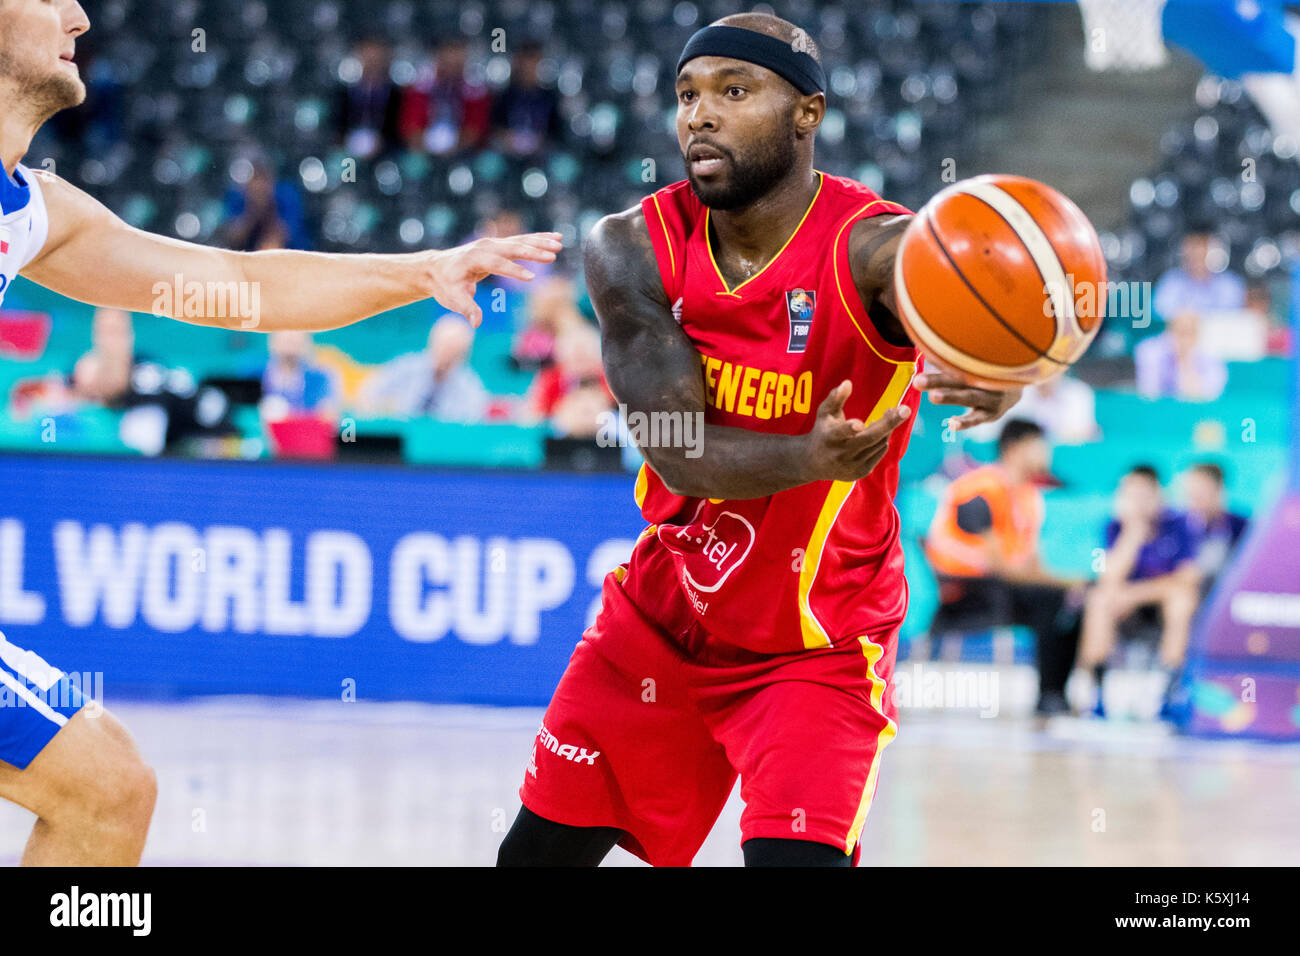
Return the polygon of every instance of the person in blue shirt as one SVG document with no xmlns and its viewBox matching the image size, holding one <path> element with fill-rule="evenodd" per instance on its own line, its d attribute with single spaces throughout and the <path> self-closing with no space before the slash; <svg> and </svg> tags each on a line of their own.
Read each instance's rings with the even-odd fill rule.
<svg viewBox="0 0 1300 956">
<path fill-rule="evenodd" d="M 1222 258 L 1222 249 L 1209 223 L 1199 223 L 1192 226 L 1181 240 L 1179 265 L 1165 272 L 1155 284 L 1153 306 L 1157 315 L 1167 322 L 1180 312 L 1189 311 L 1198 313 L 1239 310 L 1245 306 L 1246 287 L 1243 278 L 1212 261 L 1216 255 Z M 1213 271 L 1216 265 L 1220 266 L 1220 271 Z"/>
<path fill-rule="evenodd" d="M 1184 517 L 1202 579 L 1202 592 L 1207 593 L 1229 562 L 1232 553 L 1247 528 L 1248 520 L 1245 516 L 1229 511 L 1225 499 L 1225 479 L 1223 469 L 1215 462 L 1201 462 L 1189 469 L 1183 477 L 1183 487 L 1187 510 Z"/>
<path fill-rule="evenodd" d="M 1122 478 L 1115 498 L 1115 516 L 1106 527 L 1097 583 L 1086 597 L 1077 669 L 1081 680 L 1095 679 L 1096 702 L 1094 712 L 1103 717 L 1100 692 L 1106 663 L 1113 652 L 1121 626 L 1136 622 L 1160 627 L 1159 654 L 1161 665 L 1171 683 L 1183 662 L 1193 616 L 1199 601 L 1201 574 L 1196 562 L 1196 546 L 1183 515 L 1166 507 L 1158 473 L 1150 465 L 1138 465 Z"/>
<path fill-rule="evenodd" d="M 271 333 L 268 343 L 268 363 L 263 375 L 262 413 L 264 417 L 271 420 L 309 415 L 333 421 L 338 416 L 339 388 L 332 374 L 314 363 L 312 356 L 313 344 L 311 335 L 305 332 L 284 330 Z"/>
</svg>

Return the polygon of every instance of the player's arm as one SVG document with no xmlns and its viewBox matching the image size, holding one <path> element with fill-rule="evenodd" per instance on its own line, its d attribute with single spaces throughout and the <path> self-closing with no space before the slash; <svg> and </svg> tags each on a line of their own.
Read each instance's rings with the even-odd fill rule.
<svg viewBox="0 0 1300 956">
<path fill-rule="evenodd" d="M 700 356 L 674 319 L 662 284 L 643 213 L 639 207 L 603 218 L 584 244 L 584 264 L 587 287 L 601 326 L 604 365 L 610 389 L 630 413 L 679 413 L 703 417 L 706 401 Z M 803 435 L 787 436 L 705 424 L 698 448 L 648 447 L 640 449 L 650 465 L 672 492 L 688 496 L 739 499 L 761 497 L 816 480 L 855 480 L 870 472 L 887 452 L 889 435 L 910 414 L 910 409 L 892 409 L 870 427 L 844 416 L 842 407 L 851 386 L 845 381 L 821 403 L 813 430 Z"/>
<path fill-rule="evenodd" d="M 895 257 L 904 232 L 912 219 L 910 215 L 872 217 L 856 223 L 850 235 L 848 252 L 855 285 L 874 325 L 888 343 L 906 346 L 912 344 L 900 320 L 893 286 Z M 954 429 L 962 430 L 999 419 L 1019 401 L 1022 390 L 1017 387 L 997 391 L 971 386 L 953 372 L 941 368 L 931 359 L 928 363 L 935 368 L 917 377 L 914 384 L 923 391 L 928 391 L 932 403 L 966 406 L 969 411 L 952 419 Z"/>
<path fill-rule="evenodd" d="M 37 171 L 49 214 L 50 232 L 40 253 L 21 273 L 30 280 L 62 294 L 90 304 L 165 315 L 196 324 L 270 332 L 283 329 L 326 330 L 353 323 L 383 311 L 431 297 L 477 324 L 482 314 L 473 301 L 475 284 L 490 275 L 530 279 L 528 270 L 512 260 L 552 262 L 561 246 L 557 233 L 541 233 L 507 239 L 483 239 L 449 250 L 386 255 L 357 255 L 278 250 L 243 253 L 209 247 L 148 233 L 130 226 L 89 195 L 46 171 Z M 232 300 L 229 295 L 193 297 L 171 294 L 179 279 L 182 288 L 240 290 L 244 298 Z M 256 315 L 240 314 L 233 302 L 256 303 Z M 185 306 L 202 298 L 201 314 L 189 314 Z"/>
</svg>

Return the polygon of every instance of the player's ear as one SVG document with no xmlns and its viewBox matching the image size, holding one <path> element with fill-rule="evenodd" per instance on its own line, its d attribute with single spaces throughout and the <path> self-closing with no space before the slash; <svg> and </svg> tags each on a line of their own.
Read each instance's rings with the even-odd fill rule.
<svg viewBox="0 0 1300 956">
<path fill-rule="evenodd" d="M 796 133 L 800 138 L 812 135 L 820 125 L 824 117 L 826 109 L 826 100 L 823 93 L 818 92 L 805 96 L 801 96 L 796 100 L 795 111 L 795 127 Z"/>
</svg>

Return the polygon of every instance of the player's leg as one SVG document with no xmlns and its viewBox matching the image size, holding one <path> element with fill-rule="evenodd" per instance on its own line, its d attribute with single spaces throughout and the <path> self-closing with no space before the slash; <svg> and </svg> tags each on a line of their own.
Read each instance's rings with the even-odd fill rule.
<svg viewBox="0 0 1300 956">
<path fill-rule="evenodd" d="M 612 827 L 579 827 L 560 824 L 542 817 L 525 807 L 522 807 L 499 849 L 497 863 L 499 867 L 554 866 L 593 867 L 599 864 L 624 835 L 622 831 Z"/>
<path fill-rule="evenodd" d="M 36 813 L 37 820 L 21 859 L 23 865 L 99 866 L 136 866 L 143 850 L 156 799 L 156 778 L 122 724 L 107 711 L 82 708 L 53 733 L 49 741 L 23 770 L 7 762 L 0 762 L 0 796 Z"/>
<path fill-rule="evenodd" d="M 797 839 L 756 837 L 748 840 L 741 845 L 745 867 L 851 867 L 853 863 L 852 855 L 846 853 L 838 846 Z"/>
<path fill-rule="evenodd" d="M 695 673 L 702 686 L 701 707 L 733 765 L 739 770 L 744 811 L 741 818 L 742 846 L 747 866 L 844 866 L 855 862 L 859 838 L 874 794 L 884 748 L 897 733 L 885 685 L 892 672 L 893 636 L 875 642 L 864 640 L 843 648 L 786 655 L 773 666 L 735 669 L 730 677 L 719 667 L 712 677 L 702 668 Z"/>
<path fill-rule="evenodd" d="M 639 612 L 612 576 L 603 590 L 601 614 L 576 648 L 543 718 L 520 792 L 524 809 L 502 846 L 498 859 L 502 865 L 595 865 L 615 843 L 655 865 L 688 865 L 721 811 L 736 777 L 694 706 L 681 675 L 681 654 L 653 622 Z"/>
<path fill-rule="evenodd" d="M 21 860 L 25 865 L 136 865 L 143 849 L 156 797 L 156 779 L 123 726 L 97 702 L 84 697 L 70 679 L 32 652 L 17 647 L 0 635 L 0 797 L 27 808 L 38 818 Z"/>
</svg>

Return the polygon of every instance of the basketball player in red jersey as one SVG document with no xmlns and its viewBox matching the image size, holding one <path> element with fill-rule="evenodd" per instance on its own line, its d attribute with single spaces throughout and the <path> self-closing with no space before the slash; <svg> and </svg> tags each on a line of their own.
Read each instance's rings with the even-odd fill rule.
<svg viewBox="0 0 1300 956">
<path fill-rule="evenodd" d="M 193 323 L 261 331 L 331 329 L 429 297 L 477 322 L 480 312 L 473 299 L 476 283 L 492 273 L 527 281 L 532 274 L 515 260 L 552 262 L 561 246 L 555 233 L 476 241 L 457 248 L 398 255 L 337 255 L 292 251 L 239 253 L 196 245 L 132 228 L 94 199 L 48 171 L 29 169 L 20 163 L 38 129 L 56 112 L 81 104 L 87 94 L 75 62 L 76 41 L 91 25 L 77 0 L 0 0 L 0 287 L 0 300 L 18 275 L 74 299 L 97 305 L 165 315 Z M 29 809 L 37 818 L 20 862 L 35 865 L 135 865 L 144 847 L 156 799 L 156 779 L 125 728 L 103 707 L 92 707 L 63 672 L 0 634 L 0 688 L 8 699 L 0 704 L 0 797 Z M 249 290 L 257 294 L 261 310 L 242 312 L 220 307 L 252 300 Z M 184 281 L 186 291 L 162 297 L 158 293 Z M 189 295 L 195 283 L 208 294 Z"/>
<path fill-rule="evenodd" d="M 1020 394 L 974 389 L 944 372 L 921 374 L 922 361 L 894 314 L 893 256 L 909 213 L 855 182 L 816 171 L 812 141 L 825 110 L 824 75 L 807 34 L 775 16 L 744 14 L 722 19 L 692 36 L 677 67 L 677 130 L 689 177 L 598 223 L 585 248 L 586 281 L 601 323 L 608 380 L 628 412 L 703 414 L 702 451 L 650 446 L 634 493 L 648 523 L 629 561 L 606 577 L 600 615 L 579 643 L 542 722 L 520 791 L 524 807 L 498 853 L 500 865 L 596 865 L 616 842 L 652 864 L 688 865 L 741 777 L 743 854 L 747 865 L 850 865 L 876 784 L 881 751 L 896 733 L 895 710 L 889 691 L 897 634 L 908 604 L 894 497 L 901 457 L 923 389 L 937 402 L 969 406 L 957 428 L 999 418 Z"/>
</svg>

